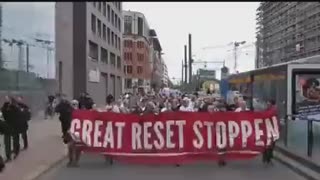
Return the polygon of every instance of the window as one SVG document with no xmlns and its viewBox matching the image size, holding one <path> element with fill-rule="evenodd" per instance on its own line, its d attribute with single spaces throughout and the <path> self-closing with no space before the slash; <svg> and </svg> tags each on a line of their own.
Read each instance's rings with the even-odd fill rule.
<svg viewBox="0 0 320 180">
<path fill-rule="evenodd" d="M 118 18 L 118 29 L 121 33 L 121 20 L 122 19 Z"/>
<path fill-rule="evenodd" d="M 124 74 L 126 74 L 126 64 L 125 66 L 124 64 L 123 69 Z"/>
<path fill-rule="evenodd" d="M 137 47 L 140 48 L 144 48 L 144 43 L 142 41 L 138 41 L 137 43 Z"/>
<path fill-rule="evenodd" d="M 93 6 L 96 7 L 96 2 L 93 2 Z"/>
<path fill-rule="evenodd" d="M 118 55 L 117 57 L 117 68 L 120 69 L 121 69 L 121 59 Z"/>
<path fill-rule="evenodd" d="M 143 60 L 144 62 L 144 54 L 138 53 L 137 52 L 137 57 L 138 61 L 142 62 Z"/>
<path fill-rule="evenodd" d="M 125 52 L 124 55 L 125 60 L 132 60 L 132 53 L 130 52 Z"/>
<path fill-rule="evenodd" d="M 111 32 L 111 43 L 113 47 L 114 45 L 114 32 Z"/>
<path fill-rule="evenodd" d="M 101 37 L 101 22 L 98 18 L 97 23 L 98 21 L 98 36 Z"/>
<path fill-rule="evenodd" d="M 107 5 L 107 10 L 108 22 L 110 22 L 110 5 Z"/>
<path fill-rule="evenodd" d="M 121 10 L 121 4 L 122 3 L 118 2 L 118 8 L 120 12 Z"/>
<path fill-rule="evenodd" d="M 98 9 L 101 13 L 102 2 L 98 2 Z"/>
<path fill-rule="evenodd" d="M 128 88 L 132 88 L 132 79 L 126 79 L 125 82 L 125 87 Z"/>
<path fill-rule="evenodd" d="M 107 29 L 106 31 L 106 26 L 107 25 L 103 24 L 103 33 L 102 31 L 103 35 L 103 40 L 106 41 L 106 33 Z"/>
<path fill-rule="evenodd" d="M 106 2 L 103 2 L 103 14 L 106 18 Z"/>
<path fill-rule="evenodd" d="M 113 26 L 114 24 L 114 15 L 115 15 L 113 10 L 111 10 L 111 22 Z"/>
<path fill-rule="evenodd" d="M 121 40 L 119 36 L 118 39 L 118 49 L 121 50 Z"/>
<path fill-rule="evenodd" d="M 89 41 L 89 57 L 90 57 L 94 60 L 98 60 L 98 46 L 97 44 L 92 42 L 93 41 Z"/>
<path fill-rule="evenodd" d="M 115 35 L 115 46 L 117 49 L 118 45 L 118 38 L 116 34 Z"/>
<path fill-rule="evenodd" d="M 111 29 L 107 28 L 107 39 L 109 45 L 110 43 L 110 30 Z"/>
<path fill-rule="evenodd" d="M 114 53 L 110 53 L 110 64 L 115 67 L 116 65 L 116 57 Z"/>
<path fill-rule="evenodd" d="M 138 35 L 142 36 L 143 34 L 143 19 L 140 17 L 138 17 Z"/>
<path fill-rule="evenodd" d="M 96 16 L 92 14 L 91 17 L 91 29 L 94 34 L 96 33 Z"/>
<path fill-rule="evenodd" d="M 108 51 L 105 49 L 101 47 L 100 51 L 101 49 L 100 53 L 102 54 L 100 54 L 101 62 L 103 62 L 107 64 L 108 64 Z"/>
<path fill-rule="evenodd" d="M 124 19 L 124 33 L 127 34 L 132 34 L 132 17 L 130 16 L 125 16 Z"/>
<path fill-rule="evenodd" d="M 115 26 L 117 29 L 118 25 L 118 20 L 117 22 L 118 17 L 116 13 L 115 16 L 115 21 L 114 19 L 115 23 Z"/>
<path fill-rule="evenodd" d="M 128 65 L 127 68 L 127 72 L 128 74 L 132 74 L 132 69 L 133 69 L 131 65 Z"/>
<path fill-rule="evenodd" d="M 142 66 L 138 66 L 137 68 L 137 72 L 138 74 L 142 74 L 143 70 Z"/>
<path fill-rule="evenodd" d="M 130 48 L 132 47 L 133 42 L 130 40 L 125 40 L 124 42 L 124 46 Z"/>
</svg>

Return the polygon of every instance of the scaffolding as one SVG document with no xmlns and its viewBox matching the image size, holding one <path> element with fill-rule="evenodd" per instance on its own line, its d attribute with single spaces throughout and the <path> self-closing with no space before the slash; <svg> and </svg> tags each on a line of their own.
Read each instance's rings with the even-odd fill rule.
<svg viewBox="0 0 320 180">
<path fill-rule="evenodd" d="M 256 68 L 259 68 L 293 60 L 306 57 L 320 54 L 320 2 L 262 2 L 257 10 L 257 42 L 259 42 L 257 45 L 259 50 L 257 55 Z"/>
</svg>

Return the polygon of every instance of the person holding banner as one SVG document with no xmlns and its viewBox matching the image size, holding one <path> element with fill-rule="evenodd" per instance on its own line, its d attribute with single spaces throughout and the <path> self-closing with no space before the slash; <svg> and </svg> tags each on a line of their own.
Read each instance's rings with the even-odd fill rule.
<svg viewBox="0 0 320 180">
<path fill-rule="evenodd" d="M 270 140 L 272 141 L 270 146 L 268 148 L 267 146 L 264 152 L 263 151 L 263 155 L 262 159 L 264 164 L 272 164 L 273 152 L 275 146 L 275 142 L 273 138 Z M 268 106 L 267 110 L 271 110 L 276 112 L 276 110 L 275 101 L 273 100 L 269 100 L 267 104 Z"/>
</svg>

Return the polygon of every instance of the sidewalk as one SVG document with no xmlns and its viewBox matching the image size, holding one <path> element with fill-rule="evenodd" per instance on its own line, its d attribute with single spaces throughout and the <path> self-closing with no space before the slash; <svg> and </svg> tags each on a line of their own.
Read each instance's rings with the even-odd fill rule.
<svg viewBox="0 0 320 180">
<path fill-rule="evenodd" d="M 66 155 L 66 149 L 62 142 L 61 135 L 60 123 L 57 118 L 55 118 L 51 120 L 31 120 L 29 124 L 28 139 L 29 137 L 29 148 L 19 154 L 18 158 L 6 164 L 6 167 L 3 173 L 0 174 L 0 180 L 32 180 L 40 175 L 54 165 L 63 160 Z M 1 135 L 1 142 L 3 141 L 3 137 Z M 3 154 L 3 147 L 1 147 L 1 151 Z M 20 144 L 23 146 L 23 143 Z"/>
</svg>

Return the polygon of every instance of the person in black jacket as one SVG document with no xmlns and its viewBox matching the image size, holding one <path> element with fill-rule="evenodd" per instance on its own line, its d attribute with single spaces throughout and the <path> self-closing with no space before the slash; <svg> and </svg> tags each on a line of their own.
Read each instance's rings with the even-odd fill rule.
<svg viewBox="0 0 320 180">
<path fill-rule="evenodd" d="M 59 113 L 59 119 L 61 123 L 62 137 L 63 138 L 65 138 L 70 127 L 72 118 L 72 114 L 73 108 L 69 101 L 68 102 L 65 96 L 66 95 L 61 95 L 61 99 L 58 105 L 56 106 L 55 111 L 55 112 Z"/>
<path fill-rule="evenodd" d="M 31 114 L 30 109 L 23 101 L 23 98 L 20 96 L 18 96 L 17 99 L 18 103 L 17 103 L 20 109 L 19 126 L 19 133 L 21 134 L 24 144 L 24 149 L 27 149 L 28 147 L 28 139 L 27 134 L 28 126 L 28 122 L 31 118 Z"/>
<path fill-rule="evenodd" d="M 14 160 L 18 156 L 20 151 L 19 134 L 19 122 L 20 110 L 18 106 L 17 101 L 12 97 L 6 97 L 6 101 L 2 107 L 1 109 L 3 116 L 4 119 L 6 123 L 10 129 L 10 133 L 5 134 L 4 141 L 7 160 L 5 161 L 11 161 L 11 136 L 13 139 L 13 144 Z"/>
<path fill-rule="evenodd" d="M 89 110 L 93 108 L 94 103 L 92 99 L 89 95 L 88 93 L 81 93 L 79 98 L 78 99 L 79 105 L 79 109 L 84 109 Z"/>
</svg>

